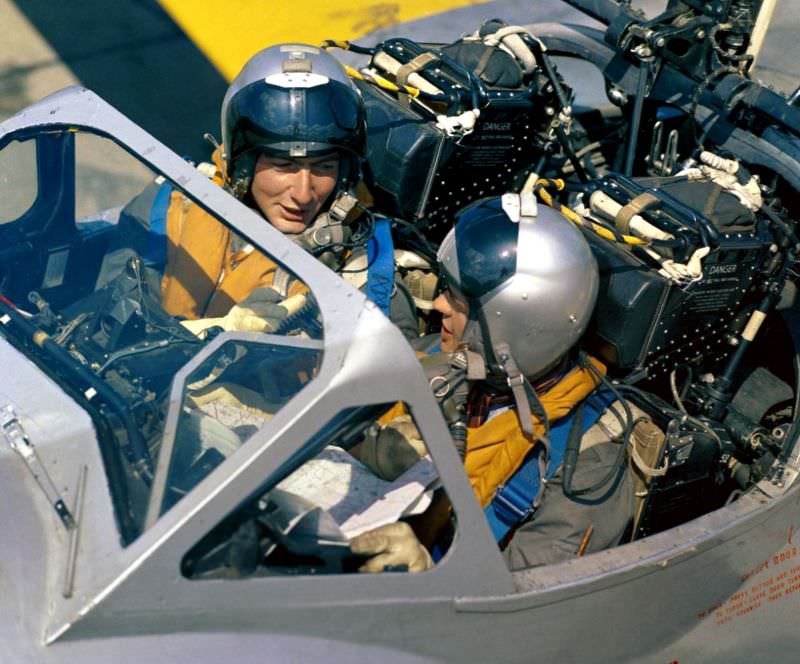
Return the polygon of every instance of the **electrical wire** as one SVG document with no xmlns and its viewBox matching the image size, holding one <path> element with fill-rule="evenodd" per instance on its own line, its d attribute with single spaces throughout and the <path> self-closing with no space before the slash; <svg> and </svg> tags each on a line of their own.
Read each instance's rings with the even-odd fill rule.
<svg viewBox="0 0 800 664">
<path fill-rule="evenodd" d="M 702 95 L 714 80 L 728 74 L 741 75 L 737 68 L 729 66 L 723 66 L 716 69 L 706 76 L 701 83 L 699 83 L 692 94 L 689 111 L 689 116 L 692 121 L 691 124 L 694 143 L 700 151 L 704 149 L 703 142 L 705 135 L 704 131 L 702 137 L 697 131 L 697 122 L 695 118 Z"/>
<path fill-rule="evenodd" d="M 392 225 L 407 230 L 416 240 L 418 244 L 412 245 L 412 249 L 418 253 L 429 262 L 432 266 L 436 265 L 437 259 L 438 247 L 425 236 L 416 224 L 397 218 L 391 218 Z M 404 239 L 408 240 L 407 235 Z"/>
<path fill-rule="evenodd" d="M 683 403 L 682 398 L 677 388 L 677 384 L 676 375 L 678 367 L 676 366 L 670 373 L 670 387 L 674 402 L 681 412 L 685 413 L 686 415 L 687 411 Z M 691 370 L 689 367 L 690 377 L 691 381 Z"/>
<path fill-rule="evenodd" d="M 721 446 L 722 442 L 717 432 L 712 429 L 707 423 L 697 417 L 672 407 L 666 402 L 652 394 L 631 385 L 619 385 L 621 392 L 631 394 L 642 402 L 647 404 L 652 411 L 658 412 L 671 419 L 676 419 L 682 422 L 687 422 L 702 430 L 710 436 Z"/>
<path fill-rule="evenodd" d="M 378 48 L 373 48 L 363 47 L 353 43 L 348 40 L 337 40 L 327 39 L 320 44 L 320 48 L 327 50 L 331 48 L 337 48 L 363 55 L 374 55 L 377 49 Z"/>
</svg>

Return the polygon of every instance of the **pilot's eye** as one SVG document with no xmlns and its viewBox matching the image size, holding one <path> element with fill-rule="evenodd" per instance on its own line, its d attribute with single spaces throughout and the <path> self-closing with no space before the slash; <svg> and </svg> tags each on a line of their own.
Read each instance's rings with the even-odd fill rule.
<svg viewBox="0 0 800 664">
<path fill-rule="evenodd" d="M 290 171 L 297 170 L 300 166 L 295 162 L 290 160 L 274 159 L 269 159 L 269 165 L 273 168 L 284 171 Z"/>
<path fill-rule="evenodd" d="M 328 160 L 316 163 L 312 165 L 312 170 L 315 174 L 322 175 L 332 175 L 336 173 L 338 169 L 338 160 L 334 159 L 332 160 Z"/>
</svg>

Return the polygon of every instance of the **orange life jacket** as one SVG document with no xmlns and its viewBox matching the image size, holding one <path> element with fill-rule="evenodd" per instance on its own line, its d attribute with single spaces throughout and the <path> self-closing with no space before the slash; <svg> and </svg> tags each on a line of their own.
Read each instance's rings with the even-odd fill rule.
<svg viewBox="0 0 800 664">
<path fill-rule="evenodd" d="M 232 232 L 212 215 L 177 191 L 172 191 L 167 214 L 166 226 L 167 242 L 167 261 L 162 280 L 162 299 L 165 310 L 171 314 L 191 319 L 223 316 L 237 303 L 244 299 L 255 288 L 272 286 L 278 265 L 258 250 L 232 250 Z M 218 149 L 213 156 L 217 170 L 212 180 L 222 186 L 222 162 Z M 307 290 L 301 282 L 293 279 L 287 295 L 292 295 Z"/>
<path fill-rule="evenodd" d="M 509 480 L 521 465 L 529 451 L 537 444 L 537 438 L 526 434 L 521 428 L 517 410 L 512 408 L 492 418 L 480 426 L 468 428 L 464 464 L 469 480 L 482 507 L 490 503 L 498 488 Z M 549 420 L 553 422 L 565 417 L 593 392 L 599 381 L 595 374 L 587 368 L 576 367 L 553 386 L 538 396 Z M 534 431 L 537 436 L 543 434 L 545 428 L 539 418 L 531 414 Z M 591 358 L 593 365 L 604 374 L 606 368 L 598 361 Z"/>
<path fill-rule="evenodd" d="M 466 448 L 464 466 L 471 485 L 482 507 L 490 503 L 499 487 L 507 482 L 522 464 L 529 451 L 537 444 L 537 437 L 528 436 L 521 428 L 517 411 L 513 407 L 487 421 L 479 427 L 467 427 Z M 589 396 L 599 383 L 599 379 L 590 369 L 575 367 L 550 388 L 538 395 L 549 421 L 554 422 L 568 415 Z M 403 403 L 397 403 L 379 418 L 380 424 L 386 424 L 406 411 Z M 544 426 L 536 415 L 530 414 L 536 436 L 543 434 Z M 593 365 L 600 373 L 605 374 L 605 365 L 593 358 L 589 358 Z"/>
</svg>

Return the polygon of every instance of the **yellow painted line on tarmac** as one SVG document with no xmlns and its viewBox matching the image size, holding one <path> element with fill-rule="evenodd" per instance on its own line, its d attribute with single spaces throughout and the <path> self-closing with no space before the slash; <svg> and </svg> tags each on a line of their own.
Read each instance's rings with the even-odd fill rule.
<svg viewBox="0 0 800 664">
<path fill-rule="evenodd" d="M 377 2 L 373 0 L 349 0 L 345 2 L 316 0 L 176 0 L 159 0 L 160 4 L 229 82 L 235 76 L 249 57 L 266 46 L 281 42 L 298 41 L 317 45 L 325 39 L 355 39 L 372 31 L 467 5 L 482 4 L 489 0 L 399 0 L 395 2 Z"/>
</svg>

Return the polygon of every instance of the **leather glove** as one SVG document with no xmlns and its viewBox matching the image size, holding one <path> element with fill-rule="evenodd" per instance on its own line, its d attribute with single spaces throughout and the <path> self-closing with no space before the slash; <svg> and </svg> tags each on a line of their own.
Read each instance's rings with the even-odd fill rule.
<svg viewBox="0 0 800 664">
<path fill-rule="evenodd" d="M 181 324 L 196 335 L 213 326 L 221 327 L 226 331 L 256 332 L 273 333 L 277 331 L 281 323 L 286 317 L 300 308 L 307 297 L 303 294 L 299 294 L 283 300 L 279 293 L 271 288 L 263 287 L 254 289 L 247 298 L 232 307 L 228 314 L 224 317 L 182 321 Z"/>
<path fill-rule="evenodd" d="M 271 288 L 256 288 L 243 300 L 232 308 L 223 319 L 222 327 L 227 331 L 259 332 L 274 333 L 289 313 L 287 308 L 278 303 L 283 299 L 279 293 Z"/>
<path fill-rule="evenodd" d="M 426 548 L 419 542 L 410 526 L 404 522 L 395 522 L 377 528 L 357 536 L 351 540 L 350 547 L 353 553 L 372 556 L 359 568 L 358 572 L 369 573 L 377 573 L 389 570 L 394 567 L 396 571 L 422 572 L 431 569 L 434 565 L 432 559 Z"/>
<path fill-rule="evenodd" d="M 369 431 L 359 449 L 358 458 L 375 474 L 385 480 L 392 481 L 401 475 L 427 453 L 426 447 L 410 415 L 400 415 L 381 428 Z"/>
</svg>

